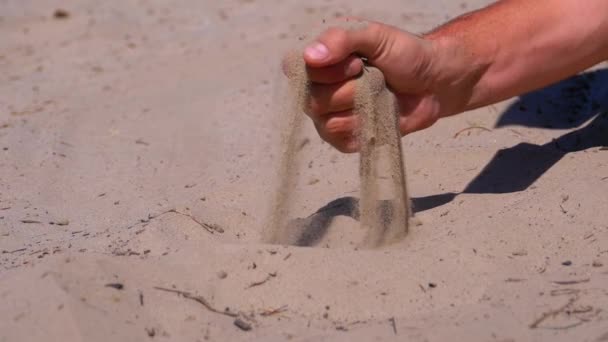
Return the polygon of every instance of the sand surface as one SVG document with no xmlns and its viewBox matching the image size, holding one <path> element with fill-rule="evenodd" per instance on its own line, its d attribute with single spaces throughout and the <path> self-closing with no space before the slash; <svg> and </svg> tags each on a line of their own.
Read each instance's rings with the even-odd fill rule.
<svg viewBox="0 0 608 342">
<path fill-rule="evenodd" d="M 608 94 L 608 73 L 604 65 L 560 85 L 439 122 L 432 128 L 403 139 L 410 197 L 421 225 L 414 225 L 404 241 L 379 250 L 355 250 L 354 244 L 363 237 L 354 210 L 359 192 L 358 155 L 343 155 L 321 142 L 307 120 L 301 146 L 301 180 L 294 190 L 294 226 L 309 233 L 294 246 L 261 244 L 262 232 L 268 216 L 278 161 L 279 102 L 286 83 L 279 70 L 279 55 L 323 19 L 339 15 L 355 15 L 387 22 L 420 33 L 463 11 L 483 5 L 486 1 L 319 1 L 67 0 L 56 1 L 2 0 L 0 12 L 0 341 L 286 341 L 608 341 L 608 150 Z M 238 312 L 252 329 L 240 330 L 230 315 Z M 68 18 L 53 18 L 58 7 L 67 10 Z M 186 297 L 156 287 L 189 292 Z"/>
</svg>

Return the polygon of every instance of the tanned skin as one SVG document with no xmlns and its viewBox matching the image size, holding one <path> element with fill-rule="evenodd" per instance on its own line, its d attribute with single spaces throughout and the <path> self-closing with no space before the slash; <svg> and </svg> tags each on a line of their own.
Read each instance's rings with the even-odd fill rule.
<svg viewBox="0 0 608 342">
<path fill-rule="evenodd" d="M 362 56 L 382 71 L 390 88 L 396 96 L 400 114 L 400 128 L 403 135 L 429 127 L 441 118 L 494 103 L 543 87 L 571 76 L 608 58 L 608 0 L 502 0 L 482 9 L 461 16 L 422 36 L 412 34 L 388 25 L 372 22 L 356 30 L 329 28 L 304 50 L 303 54 L 312 84 L 310 104 L 306 111 L 313 121 L 321 137 L 342 152 L 354 152 L 358 150 L 355 133 L 360 121 L 352 112 L 354 97 L 354 81 L 363 68 Z"/>
</svg>

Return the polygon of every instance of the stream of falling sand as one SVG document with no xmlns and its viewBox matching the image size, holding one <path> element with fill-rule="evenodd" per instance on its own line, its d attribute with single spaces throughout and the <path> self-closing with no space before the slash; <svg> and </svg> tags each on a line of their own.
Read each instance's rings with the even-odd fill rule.
<svg viewBox="0 0 608 342">
<path fill-rule="evenodd" d="M 367 65 L 357 81 L 354 112 L 361 117 L 361 129 L 357 133 L 360 149 L 360 170 L 361 188 L 359 206 L 361 226 L 367 230 L 367 235 L 360 245 L 366 248 L 372 248 L 398 241 L 407 234 L 410 214 L 411 215 L 402 155 L 398 123 L 399 119 L 394 97 L 387 88 L 381 70 Z M 305 66 L 301 56 L 294 54 L 287 59 L 285 66 L 289 80 L 290 96 L 287 112 L 285 116 L 287 130 L 281 139 L 282 148 L 278 179 L 278 186 L 273 205 L 270 222 L 264 234 L 265 243 L 290 244 L 288 218 L 292 203 L 292 197 L 297 181 L 297 145 L 302 128 L 304 116 L 301 112 L 310 96 L 310 82 L 307 77 Z"/>
</svg>

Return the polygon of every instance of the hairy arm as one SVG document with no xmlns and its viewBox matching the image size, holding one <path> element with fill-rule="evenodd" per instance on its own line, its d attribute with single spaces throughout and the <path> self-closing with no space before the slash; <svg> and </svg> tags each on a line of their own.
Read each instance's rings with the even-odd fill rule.
<svg viewBox="0 0 608 342">
<path fill-rule="evenodd" d="M 461 16 L 423 36 L 434 43 L 437 57 L 429 68 L 431 75 L 435 74 L 439 85 L 446 82 L 456 84 L 468 83 L 472 85 L 465 111 L 500 101 L 556 82 L 596 64 L 608 58 L 608 0 L 502 0 L 486 8 Z"/>
</svg>

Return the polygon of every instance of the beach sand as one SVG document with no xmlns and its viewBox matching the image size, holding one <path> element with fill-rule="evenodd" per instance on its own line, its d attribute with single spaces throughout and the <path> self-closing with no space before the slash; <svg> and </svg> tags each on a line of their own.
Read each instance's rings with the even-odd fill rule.
<svg viewBox="0 0 608 342">
<path fill-rule="evenodd" d="M 608 116 L 596 113 L 608 111 L 608 76 L 604 65 L 558 86 L 437 122 L 432 128 L 403 138 L 409 194 L 419 225 L 412 225 L 404 240 L 383 248 L 357 251 L 356 244 L 365 236 L 354 213 L 359 194 L 358 155 L 343 155 L 320 141 L 309 119 L 305 121 L 299 155 L 302 165 L 293 195 L 293 229 L 315 229 L 314 234 L 291 247 L 261 243 L 271 209 L 280 153 L 280 104 L 287 82 L 280 72 L 280 56 L 323 20 L 349 14 L 385 22 L 419 33 L 488 1 L 292 1 L 121 1 L 65 0 L 58 1 L 8 0 L 0 3 L 0 289 L 0 341 L 370 341 L 608 341 L 608 150 Z"/>
</svg>

